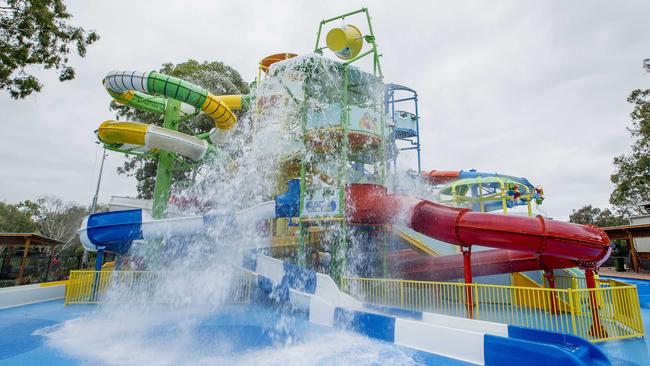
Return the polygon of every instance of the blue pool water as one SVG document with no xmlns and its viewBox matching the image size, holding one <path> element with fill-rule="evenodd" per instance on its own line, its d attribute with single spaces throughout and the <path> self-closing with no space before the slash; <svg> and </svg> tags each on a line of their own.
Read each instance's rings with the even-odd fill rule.
<svg viewBox="0 0 650 366">
<path fill-rule="evenodd" d="M 418 364 L 445 365 L 468 365 L 463 362 L 412 350 L 347 332 L 309 323 L 302 314 L 284 315 L 267 307 L 255 306 L 227 306 L 215 313 L 201 317 L 200 322 L 186 323 L 186 315 L 176 316 L 167 309 L 144 309 L 135 313 L 135 317 L 115 317 L 114 313 L 88 305 L 64 306 L 60 300 L 0 310 L 0 365 L 232 365 L 340 365 L 344 364 L 365 365 L 414 365 Z M 147 318 L 160 317 L 171 316 L 168 320 L 151 323 Z M 139 322 L 147 323 L 145 328 Z"/>
<path fill-rule="evenodd" d="M 408 349 L 354 334 L 309 323 L 304 314 L 296 313 L 289 316 L 268 306 L 238 305 L 223 306 L 213 313 L 203 314 L 151 307 L 131 310 L 126 313 L 121 309 L 83 305 L 64 306 L 61 300 L 0 310 L 0 365 L 211 365 L 336 365 L 343 364 L 366 365 L 406 365 L 411 364 L 466 365 L 462 362 Z M 650 343 L 647 338 L 604 342 L 597 344 L 608 356 L 614 365 L 650 365 Z M 645 330 L 650 329 L 650 281 L 619 279 L 638 286 Z"/>
</svg>

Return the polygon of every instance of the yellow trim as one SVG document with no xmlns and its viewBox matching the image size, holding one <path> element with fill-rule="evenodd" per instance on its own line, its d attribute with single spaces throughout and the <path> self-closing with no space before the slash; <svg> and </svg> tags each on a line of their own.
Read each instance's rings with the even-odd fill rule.
<svg viewBox="0 0 650 366">
<path fill-rule="evenodd" d="M 524 274 L 522 273 L 511 273 L 511 285 L 516 287 L 539 288 L 545 288 Z M 543 303 L 541 307 L 535 302 L 524 296 L 513 296 L 514 301 L 519 305 L 522 305 L 547 311 L 551 304 L 552 298 L 550 295 L 548 302 Z M 570 307 L 568 303 L 557 296 L 555 296 L 555 310 L 565 312 L 569 311 Z"/>
<path fill-rule="evenodd" d="M 418 250 L 428 255 L 433 256 L 439 256 L 440 254 L 435 251 L 428 246 L 422 241 L 406 232 L 394 226 L 391 226 L 390 230 L 400 238 L 402 239 Z"/>
<path fill-rule="evenodd" d="M 241 110 L 242 108 L 242 95 L 220 95 L 219 98 L 232 110 Z"/>
<path fill-rule="evenodd" d="M 129 101 L 134 97 L 135 93 L 133 90 L 128 90 L 120 95 L 119 98 L 120 99 L 115 99 L 119 102 L 121 102 L 121 100 Z"/>
<path fill-rule="evenodd" d="M 236 117 L 228 106 L 221 98 L 210 93 L 209 92 L 201 108 L 202 111 L 214 119 L 217 128 L 226 130 L 231 128 L 235 125 L 236 121 Z"/>
<path fill-rule="evenodd" d="M 120 122 L 112 120 L 107 120 L 100 125 L 98 129 L 98 138 L 103 142 L 108 144 L 123 143 L 127 144 L 144 145 L 145 143 L 145 136 L 149 126 L 148 124 L 133 122 Z"/>
<path fill-rule="evenodd" d="M 60 281 L 54 281 L 50 282 L 40 283 L 40 287 L 48 287 L 62 285 L 66 285 L 68 284 L 68 280 L 64 280 Z"/>
</svg>

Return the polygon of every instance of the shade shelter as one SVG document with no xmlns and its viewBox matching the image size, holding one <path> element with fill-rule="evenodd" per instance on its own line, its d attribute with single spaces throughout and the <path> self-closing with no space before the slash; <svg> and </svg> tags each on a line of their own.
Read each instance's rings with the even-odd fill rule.
<svg viewBox="0 0 650 366">
<path fill-rule="evenodd" d="M 46 273 L 44 278 L 47 280 L 52 264 L 56 246 L 64 244 L 63 242 L 34 233 L 0 233 L 0 253 L 3 253 L 0 269 L 0 277 L 5 278 L 11 276 L 14 271 L 12 271 L 12 259 L 19 255 L 18 273 L 16 278 L 17 284 L 23 284 L 25 272 L 30 256 L 30 249 L 36 249 L 49 256 Z"/>
<path fill-rule="evenodd" d="M 637 251 L 634 240 L 635 238 L 650 237 L 650 224 L 637 224 L 633 225 L 625 225 L 602 228 L 612 241 L 617 239 L 626 241 L 629 249 L 632 266 L 636 273 L 640 271 L 640 257 Z M 649 253 L 642 253 L 650 258 Z"/>
</svg>

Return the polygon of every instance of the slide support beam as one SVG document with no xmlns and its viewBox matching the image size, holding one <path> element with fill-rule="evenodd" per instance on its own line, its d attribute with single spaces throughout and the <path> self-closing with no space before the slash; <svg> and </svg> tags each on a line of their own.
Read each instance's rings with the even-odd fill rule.
<svg viewBox="0 0 650 366">
<path fill-rule="evenodd" d="M 160 151 L 159 155 L 157 172 L 153 200 L 153 209 L 152 216 L 157 219 L 163 218 L 166 212 L 168 203 L 170 196 L 170 191 L 172 183 L 173 165 L 175 158 L 175 154 L 167 151 Z M 180 118 L 181 107 L 181 102 L 174 99 L 168 98 L 166 102 L 163 127 L 177 132 Z"/>
<path fill-rule="evenodd" d="M 464 274 L 466 294 L 466 302 L 467 312 L 468 318 L 474 318 L 473 310 L 474 311 L 472 278 L 471 259 L 471 246 L 462 246 L 461 249 L 463 256 Z"/>
<path fill-rule="evenodd" d="M 603 338 L 607 337 L 607 332 L 602 325 L 600 321 L 598 310 L 597 294 L 596 289 L 596 285 L 593 268 L 585 268 L 585 277 L 588 291 L 589 289 L 590 304 L 592 316 L 592 324 L 589 331 L 589 335 L 595 336 L 599 338 Z"/>
</svg>

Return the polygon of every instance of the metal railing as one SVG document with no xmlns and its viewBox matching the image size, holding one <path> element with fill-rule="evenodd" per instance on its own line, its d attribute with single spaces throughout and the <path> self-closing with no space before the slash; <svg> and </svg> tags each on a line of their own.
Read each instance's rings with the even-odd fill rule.
<svg viewBox="0 0 650 366">
<path fill-rule="evenodd" d="M 555 288 L 564 289 L 576 289 L 587 288 L 586 278 L 582 277 L 570 276 L 559 275 L 555 275 L 554 278 Z M 605 287 L 609 285 L 608 280 L 601 281 L 597 275 L 595 279 L 598 288 Z M 542 276 L 543 282 L 543 286 L 547 288 L 549 287 L 548 279 L 544 276 Z"/>
<path fill-rule="evenodd" d="M 78 270 L 71 272 L 66 288 L 65 297 L 65 304 L 81 304 L 116 303 L 131 303 L 164 302 L 166 299 L 159 299 L 157 289 L 163 280 L 161 272 L 145 271 L 108 271 Z M 225 303 L 249 303 L 252 285 L 252 275 L 246 272 L 242 272 L 233 276 L 230 287 L 225 298 Z"/>
<path fill-rule="evenodd" d="M 644 332 L 636 287 L 616 281 L 600 280 L 600 288 L 590 289 L 555 289 L 477 284 L 362 278 L 342 278 L 341 288 L 345 292 L 364 302 L 387 306 L 502 323 L 536 329 L 576 335 L 594 342 L 608 340 L 643 336 Z"/>
</svg>

